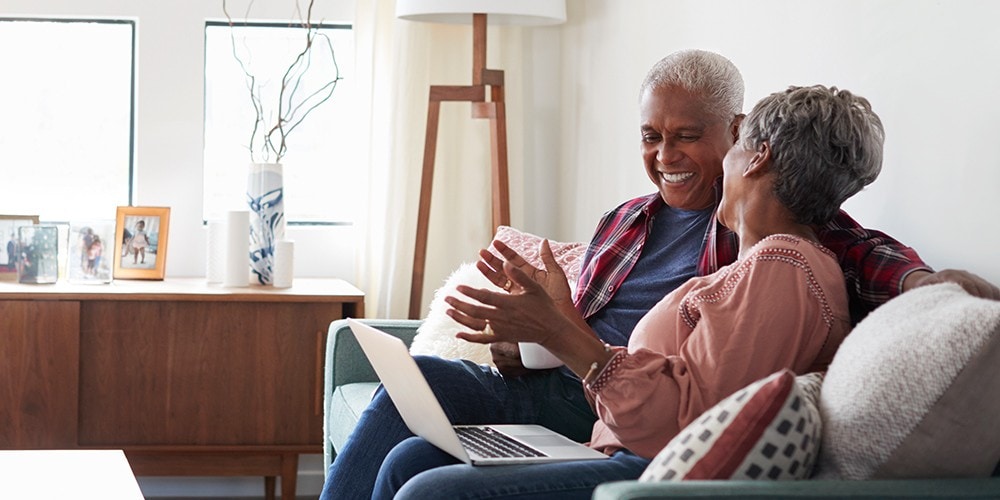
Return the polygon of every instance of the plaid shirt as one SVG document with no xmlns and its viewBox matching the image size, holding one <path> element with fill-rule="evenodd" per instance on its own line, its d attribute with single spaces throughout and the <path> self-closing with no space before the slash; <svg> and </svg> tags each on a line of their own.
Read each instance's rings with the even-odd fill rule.
<svg viewBox="0 0 1000 500">
<path fill-rule="evenodd" d="M 913 249 L 878 231 L 864 229 L 845 212 L 841 210 L 834 220 L 817 230 L 819 241 L 837 255 L 847 283 L 852 322 L 856 323 L 876 307 L 902 292 L 902 282 L 912 272 L 918 270 L 932 271 Z M 650 228 L 651 216 L 665 205 L 658 192 L 628 201 L 604 215 L 585 254 L 574 300 L 576 307 L 586 320 L 609 302 L 638 260 Z M 701 276 L 713 273 L 721 267 L 736 261 L 740 244 L 735 233 L 720 224 L 713 214 L 704 236 L 702 253 L 697 266 L 697 274 Z M 716 192 L 721 193 L 721 182 L 716 182 Z"/>
</svg>

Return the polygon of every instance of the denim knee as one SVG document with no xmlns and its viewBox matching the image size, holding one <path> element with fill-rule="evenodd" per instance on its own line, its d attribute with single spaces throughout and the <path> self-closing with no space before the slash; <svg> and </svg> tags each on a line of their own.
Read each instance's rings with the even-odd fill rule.
<svg viewBox="0 0 1000 500">
<path fill-rule="evenodd" d="M 420 437 L 413 437 L 403 441 L 393 448 L 382 463 L 378 473 L 372 498 L 383 498 L 390 499 L 396 496 L 401 487 L 415 476 L 427 470 L 461 462 Z"/>
</svg>

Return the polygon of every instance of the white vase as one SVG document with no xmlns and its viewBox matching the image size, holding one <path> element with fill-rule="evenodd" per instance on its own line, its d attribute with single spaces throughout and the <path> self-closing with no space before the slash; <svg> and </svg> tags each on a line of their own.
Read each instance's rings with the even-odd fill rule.
<svg viewBox="0 0 1000 500">
<path fill-rule="evenodd" d="M 271 284 L 273 280 L 273 271 L 275 243 L 284 238 L 286 220 L 283 199 L 283 180 L 282 165 L 273 163 L 251 163 L 248 177 L 247 190 L 247 200 L 250 211 L 250 226 L 249 255 L 251 272 L 260 284 Z"/>
</svg>

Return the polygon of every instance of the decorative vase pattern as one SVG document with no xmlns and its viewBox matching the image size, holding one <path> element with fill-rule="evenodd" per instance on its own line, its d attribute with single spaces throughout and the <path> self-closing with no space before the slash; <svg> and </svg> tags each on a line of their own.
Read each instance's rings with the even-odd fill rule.
<svg viewBox="0 0 1000 500">
<path fill-rule="evenodd" d="M 271 284 L 273 280 L 273 270 L 275 243 L 284 237 L 286 219 L 283 198 L 283 172 L 281 164 L 269 163 L 251 163 L 247 187 L 247 200 L 250 212 L 249 254 L 251 271 L 261 285 Z"/>
</svg>

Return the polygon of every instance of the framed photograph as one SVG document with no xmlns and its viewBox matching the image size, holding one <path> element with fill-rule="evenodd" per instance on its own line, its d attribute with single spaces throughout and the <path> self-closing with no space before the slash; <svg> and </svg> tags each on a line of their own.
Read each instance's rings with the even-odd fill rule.
<svg viewBox="0 0 1000 500">
<path fill-rule="evenodd" d="M 115 221 L 111 220 L 101 221 L 71 222 L 69 226 L 67 269 L 68 280 L 75 283 L 96 284 L 111 282 L 115 234 Z"/>
<path fill-rule="evenodd" d="M 0 246 L 0 281 L 18 281 L 18 265 L 20 258 L 18 228 L 24 226 L 38 225 L 39 219 L 38 215 L 0 215 L 0 238 L 2 242 Z"/>
<path fill-rule="evenodd" d="M 17 265 L 19 283 L 45 284 L 56 283 L 59 277 L 58 257 L 59 253 L 59 231 L 55 225 L 27 225 L 18 227 L 18 251 L 19 257 Z"/>
<path fill-rule="evenodd" d="M 137 207 L 119 206 L 117 210 L 114 251 L 114 260 L 113 277 L 127 279 L 143 279 L 160 280 L 164 279 L 167 251 L 170 207 Z"/>
</svg>

